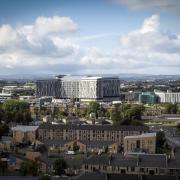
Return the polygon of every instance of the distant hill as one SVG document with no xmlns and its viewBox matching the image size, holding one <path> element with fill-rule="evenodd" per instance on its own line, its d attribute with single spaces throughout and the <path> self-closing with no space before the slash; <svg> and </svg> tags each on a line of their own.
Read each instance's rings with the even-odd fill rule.
<svg viewBox="0 0 180 180">
<path fill-rule="evenodd" d="M 118 74 L 100 74 L 99 76 L 117 76 L 122 80 L 180 80 L 180 75 L 157 75 L 139 74 L 133 74 L 135 73 L 129 74 L 122 73 Z M 14 80 L 19 81 L 30 80 L 45 79 L 49 79 L 55 77 L 55 75 L 59 75 L 57 74 L 11 74 L 7 75 L 0 75 L 0 80 Z M 92 75 L 97 76 L 99 75 L 97 74 L 91 74 Z M 86 75 L 84 74 L 78 74 L 79 75 Z M 87 75 L 91 75 L 89 74 L 87 74 Z M 76 75 L 77 77 L 77 73 Z"/>
</svg>

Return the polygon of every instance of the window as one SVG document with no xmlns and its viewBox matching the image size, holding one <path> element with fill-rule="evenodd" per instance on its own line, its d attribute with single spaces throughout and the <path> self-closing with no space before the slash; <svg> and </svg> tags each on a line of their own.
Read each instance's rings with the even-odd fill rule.
<svg viewBox="0 0 180 180">
<path fill-rule="evenodd" d="M 135 170 L 135 168 L 133 167 L 131 167 L 131 172 L 134 172 Z"/>
</svg>

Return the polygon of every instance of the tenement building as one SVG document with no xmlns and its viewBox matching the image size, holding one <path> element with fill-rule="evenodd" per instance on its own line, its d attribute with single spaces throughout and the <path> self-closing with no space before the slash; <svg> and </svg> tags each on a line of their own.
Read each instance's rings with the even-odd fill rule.
<svg viewBox="0 0 180 180">
<path fill-rule="evenodd" d="M 152 153 L 152 154 L 156 152 L 156 133 L 146 133 L 144 134 L 132 136 L 126 136 L 124 139 L 124 153 L 126 154 L 135 152 L 139 152 Z"/>
<path fill-rule="evenodd" d="M 92 77 L 72 76 L 64 76 L 59 78 L 48 80 L 38 80 L 36 83 L 37 87 L 36 91 L 36 95 L 37 97 L 48 96 L 52 96 L 61 99 L 78 99 L 82 101 L 97 101 L 95 100 L 104 101 L 119 100 L 120 92 L 120 87 L 119 78 L 117 77 Z"/>
<path fill-rule="evenodd" d="M 31 142 L 31 143 L 36 141 L 37 134 L 36 133 L 39 126 L 28 126 L 22 125 L 18 125 L 16 126 L 11 129 L 13 133 L 13 142 L 16 143 L 27 143 Z"/>
<path fill-rule="evenodd" d="M 61 149 L 67 148 L 68 147 L 69 149 L 73 149 L 73 143 L 78 143 L 80 147 L 84 148 L 83 152 L 85 152 L 89 151 L 88 148 L 91 149 L 98 151 L 102 148 L 107 148 L 112 150 L 113 153 L 117 153 L 118 149 L 118 148 L 122 149 L 124 145 L 124 137 L 127 136 L 139 135 L 143 133 L 147 133 L 149 129 L 145 126 L 123 126 L 115 125 L 117 126 L 111 125 L 90 125 L 60 124 L 56 124 L 44 123 L 39 126 L 38 131 L 38 140 L 39 140 L 46 143 L 45 144 L 55 147 L 61 147 Z M 101 146 L 103 147 L 99 147 L 99 144 L 103 145 Z M 111 148 L 113 147 L 113 151 Z"/>
</svg>

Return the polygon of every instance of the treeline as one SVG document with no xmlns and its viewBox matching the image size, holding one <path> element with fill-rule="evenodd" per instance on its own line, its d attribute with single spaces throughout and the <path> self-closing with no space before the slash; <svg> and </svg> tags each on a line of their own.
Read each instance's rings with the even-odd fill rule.
<svg viewBox="0 0 180 180">
<path fill-rule="evenodd" d="M 86 114 L 88 115 L 92 113 L 94 113 L 96 117 L 106 117 L 112 120 L 114 124 L 127 125 L 142 125 L 141 118 L 142 114 L 144 110 L 145 109 L 143 105 L 131 104 L 119 104 L 114 106 L 116 107 L 107 109 L 102 108 L 98 102 L 90 102 L 88 108 L 87 107 L 87 112 Z"/>
<path fill-rule="evenodd" d="M 118 105 L 113 109 L 109 112 L 110 119 L 112 120 L 114 124 L 127 125 L 142 125 L 141 117 L 144 110 L 145 109 L 143 105 L 131 104 L 120 104 L 122 105 Z"/>
<path fill-rule="evenodd" d="M 30 112 L 28 103 L 22 101 L 14 100 L 6 100 L 4 103 L 0 104 L 0 123 L 8 124 L 11 123 L 28 124 L 32 121 L 31 114 Z"/>
</svg>

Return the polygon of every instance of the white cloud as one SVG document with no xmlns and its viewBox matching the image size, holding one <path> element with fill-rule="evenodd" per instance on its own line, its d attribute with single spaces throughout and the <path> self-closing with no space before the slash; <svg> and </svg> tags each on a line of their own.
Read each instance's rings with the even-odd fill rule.
<svg viewBox="0 0 180 180">
<path fill-rule="evenodd" d="M 119 47 L 111 52 L 103 52 L 96 48 L 93 48 L 88 51 L 85 56 L 81 58 L 81 62 L 86 65 L 86 67 L 92 70 L 93 69 L 109 73 L 109 72 L 114 73 L 126 72 L 147 73 L 152 73 L 159 74 L 157 73 L 170 74 L 168 73 L 176 74 L 180 73 L 173 70 L 180 68 L 180 40 L 179 36 L 163 33 L 160 29 L 159 15 L 153 15 L 150 17 L 145 19 L 141 27 L 138 29 L 128 33 L 128 34 L 121 36 L 120 43 Z"/>
<path fill-rule="evenodd" d="M 76 44 L 77 39 L 73 38 L 73 32 L 77 32 L 77 26 L 69 17 L 38 17 L 33 24 L 18 26 L 14 27 L 10 25 L 0 25 L 0 69 L 1 73 L 38 73 L 42 72 L 63 73 L 141 73 L 153 73 L 157 74 L 161 73 L 166 74 L 179 74 L 180 66 L 180 36 L 172 33 L 163 32 L 160 28 L 160 19 L 158 15 L 153 15 L 145 19 L 141 27 L 121 36 L 119 42 L 119 46 L 115 49 L 110 49 L 109 51 L 105 51 L 96 47 L 90 47 L 87 49 Z M 79 41 L 95 39 L 108 35 L 109 34 L 101 34 L 103 35 L 84 37 L 80 37 Z"/>
<path fill-rule="evenodd" d="M 70 18 L 66 17 L 61 17 L 55 16 L 51 18 L 52 17 L 41 17 L 43 16 L 39 17 L 36 20 L 34 28 L 35 28 L 35 32 L 37 32 L 39 36 L 44 35 L 45 35 L 49 33 L 61 33 L 72 32 L 76 31 L 77 27 L 77 26 Z"/>
<path fill-rule="evenodd" d="M 73 43 L 70 39 L 67 38 L 69 35 L 77 30 L 77 25 L 68 17 L 61 17 L 56 16 L 52 17 L 38 17 L 33 24 L 28 25 L 24 25 L 13 27 L 9 24 L 5 25 L 4 24 L 0 26 L 0 59 L 1 69 L 2 67 L 4 72 L 7 67 L 7 73 L 11 69 L 15 71 L 17 68 L 29 66 L 31 67 L 36 66 L 42 66 L 50 64 L 72 63 L 73 59 L 72 57 L 77 54 L 78 49 L 78 45 Z"/>
<path fill-rule="evenodd" d="M 16 42 L 17 38 L 17 37 L 16 33 L 10 25 L 5 25 L 7 24 L 3 25 L 0 27 L 0 47 L 7 46 L 5 45 L 10 45 L 11 43 Z"/>
<path fill-rule="evenodd" d="M 160 11 L 177 11 L 177 13 L 180 9 L 180 1 L 178 0 L 112 0 L 114 1 L 121 4 L 126 6 L 130 9 L 134 10 L 145 9 L 152 9 Z"/>
</svg>

